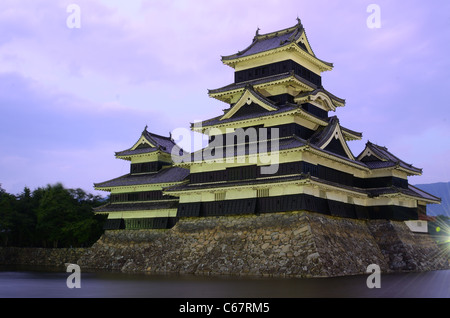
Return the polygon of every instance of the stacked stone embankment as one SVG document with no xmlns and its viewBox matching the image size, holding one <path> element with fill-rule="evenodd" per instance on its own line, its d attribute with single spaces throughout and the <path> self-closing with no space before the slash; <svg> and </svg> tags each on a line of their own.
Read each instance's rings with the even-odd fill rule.
<svg viewBox="0 0 450 318">
<path fill-rule="evenodd" d="M 65 267 L 66 262 L 76 264 L 81 257 L 85 254 L 88 248 L 64 248 L 58 249 L 48 248 L 26 248 L 4 247 L 0 249 L 0 265 L 23 265 L 49 267 Z"/>
<path fill-rule="evenodd" d="M 180 220 L 172 230 L 107 231 L 93 247 L 87 250 L 78 261 L 79 265 L 86 268 L 135 272 L 174 274 L 283 276 L 290 277 L 325 277 L 364 274 L 370 264 L 377 264 L 383 272 L 404 271 L 425 271 L 449 269 L 448 258 L 443 256 L 435 242 L 428 235 L 412 233 L 403 222 L 358 220 L 337 218 L 308 212 L 204 218 L 189 218 Z"/>
<path fill-rule="evenodd" d="M 383 220 L 371 221 L 337 218 L 319 214 L 303 212 L 273 214 L 181 219 L 173 229 L 165 230 L 108 231 L 90 248 L 68 249 L 18 248 L 0 248 L 0 265 L 25 265 L 55 267 L 62 267 L 67 263 L 75 263 L 81 266 L 83 270 L 107 270 L 161 274 L 232 275 L 274 276 L 291 277 L 329 277 L 349 275 L 366 274 L 367 267 L 372 264 L 378 265 L 383 272 L 426 271 L 450 269 L 448 255 L 443 252 L 429 235 L 411 232 L 405 223 Z"/>
</svg>

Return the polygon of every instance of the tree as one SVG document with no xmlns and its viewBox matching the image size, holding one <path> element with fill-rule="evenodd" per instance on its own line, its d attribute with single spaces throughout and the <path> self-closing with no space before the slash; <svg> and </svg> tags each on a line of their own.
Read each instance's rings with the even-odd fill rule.
<svg viewBox="0 0 450 318">
<path fill-rule="evenodd" d="M 103 232 L 103 228 L 102 226 L 106 217 L 93 214 L 93 208 L 101 205 L 104 201 L 102 197 L 87 193 L 78 187 L 77 189 L 70 189 L 69 192 L 77 203 L 77 213 L 73 222 L 65 224 L 63 230 L 71 240 L 70 244 L 78 246 L 85 245 L 86 243 L 93 244 Z"/>
<path fill-rule="evenodd" d="M 66 189 L 59 183 L 52 186 L 50 184 L 38 194 L 42 196 L 37 211 L 37 232 L 43 246 L 61 247 L 82 246 L 93 243 L 98 239 L 102 232 L 102 219 L 97 217 L 93 211 L 93 207 L 100 205 L 100 197 L 88 194 L 81 189 Z"/>
<path fill-rule="evenodd" d="M 13 232 L 14 222 L 14 216 L 16 208 L 16 200 L 15 196 L 8 194 L 4 189 L 0 187 L 0 237 L 2 242 L 4 246 L 7 246 L 9 241 L 11 237 L 11 233 Z"/>
<path fill-rule="evenodd" d="M 17 196 L 17 211 L 16 209 L 14 224 L 15 224 L 14 231 L 14 242 L 19 246 L 33 246 L 35 242 L 35 231 L 37 222 L 36 211 L 39 203 L 32 195 L 31 190 L 27 187 L 25 187 L 23 193 Z"/>
<path fill-rule="evenodd" d="M 36 229 L 39 237 L 42 241 L 43 246 L 46 247 L 50 242 L 55 247 L 57 247 L 62 238 L 61 230 L 65 222 L 70 222 L 69 217 L 72 205 L 70 196 L 61 184 L 57 184 L 53 186 L 49 185 L 43 190 L 43 194 L 37 209 L 37 225 Z"/>
<path fill-rule="evenodd" d="M 0 245 L 24 247 L 72 247 L 89 246 L 96 242 L 103 233 L 103 223 L 107 217 L 94 214 L 93 208 L 101 205 L 105 200 L 101 197 L 90 194 L 81 189 L 67 189 L 60 183 L 38 188 L 32 192 L 26 186 L 21 194 L 15 195 L 8 194 L 0 185 Z"/>
</svg>

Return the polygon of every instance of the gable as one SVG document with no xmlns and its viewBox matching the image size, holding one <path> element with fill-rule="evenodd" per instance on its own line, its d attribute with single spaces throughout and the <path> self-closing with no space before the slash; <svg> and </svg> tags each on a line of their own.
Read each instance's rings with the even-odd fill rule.
<svg viewBox="0 0 450 318">
<path fill-rule="evenodd" d="M 244 114 L 248 115 L 252 113 L 261 113 L 267 111 L 274 111 L 279 109 L 272 104 L 264 97 L 255 92 L 253 89 L 246 89 L 239 100 L 221 119 L 222 120 L 228 119 L 237 116 Z"/>
<path fill-rule="evenodd" d="M 328 144 L 324 149 L 325 150 L 332 152 L 345 157 L 348 157 L 348 155 L 345 150 L 342 144 L 339 139 L 333 138 L 332 138 L 330 142 Z"/>
<path fill-rule="evenodd" d="M 368 153 L 368 154 L 359 160 L 362 162 L 382 162 L 382 160 L 376 156 L 371 153 Z"/>
<path fill-rule="evenodd" d="M 260 114 L 268 111 L 268 110 L 253 102 L 240 108 L 238 111 L 237 110 L 233 116 L 234 117 L 239 117 L 246 116 L 252 114 Z"/>
<path fill-rule="evenodd" d="M 140 149 L 153 148 L 151 144 L 147 143 L 144 142 L 144 143 L 139 144 L 136 148 L 136 149 Z"/>
<path fill-rule="evenodd" d="M 363 151 L 358 157 L 357 160 L 364 162 L 386 161 L 386 159 L 379 157 L 367 144 L 366 147 Z"/>
<path fill-rule="evenodd" d="M 133 150 L 145 148 L 154 148 L 157 146 L 153 144 L 143 135 L 140 138 L 133 146 L 130 150 Z"/>
<path fill-rule="evenodd" d="M 329 151 L 348 158 L 352 160 L 355 160 L 354 156 L 349 148 L 341 130 L 340 126 L 337 122 L 334 126 L 334 128 L 327 138 L 322 140 L 319 145 L 321 149 Z"/>
<path fill-rule="evenodd" d="M 330 94 L 322 89 L 317 89 L 316 91 L 303 93 L 294 98 L 295 103 L 310 103 L 326 111 L 336 111 L 337 107 L 341 107 L 345 106 L 345 101 Z"/>
<path fill-rule="evenodd" d="M 296 43 L 311 55 L 315 57 L 315 55 L 310 45 L 305 32 L 303 28 L 303 30 L 301 35 L 299 38 Z"/>
</svg>

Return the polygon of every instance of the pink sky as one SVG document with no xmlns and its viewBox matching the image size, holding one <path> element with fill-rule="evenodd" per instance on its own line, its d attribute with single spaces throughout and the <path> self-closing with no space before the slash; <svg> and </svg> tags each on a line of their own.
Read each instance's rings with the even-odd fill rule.
<svg viewBox="0 0 450 318">
<path fill-rule="evenodd" d="M 424 176 L 409 179 L 412 184 L 450 181 L 447 159 L 450 154 L 450 130 L 447 93 L 450 86 L 450 2 L 443 0 L 426 2 L 414 0 L 410 1 L 305 0 L 287 1 L 221 0 L 203 1 L 85 0 L 81 1 L 21 0 L 3 0 L 0 5 L 0 184 L 10 193 L 20 193 L 24 186 L 34 188 L 58 181 L 71 188 L 80 187 L 93 193 L 93 184 L 128 173 L 129 163 L 114 159 L 114 153 L 133 146 L 146 124 L 150 131 L 164 135 L 180 127 L 188 128 L 190 123 L 219 115 L 228 106 L 208 97 L 207 90 L 224 86 L 233 82 L 233 70 L 220 61 L 221 56 L 235 53 L 250 45 L 257 28 L 266 33 L 295 25 L 298 15 L 302 21 L 313 49 L 319 58 L 334 63 L 334 70 L 323 75 L 324 87 L 337 96 L 346 99 L 348 105 L 336 112 L 343 126 L 363 133 L 363 140 L 350 142 L 353 153 L 357 156 L 368 140 L 383 146 L 404 160 L 424 169 Z M 381 8 L 381 29 L 370 29 L 367 25 L 367 8 L 373 2 Z M 70 14 L 66 9 L 72 2 L 80 7 L 81 28 L 68 28 L 66 21 Z"/>
</svg>

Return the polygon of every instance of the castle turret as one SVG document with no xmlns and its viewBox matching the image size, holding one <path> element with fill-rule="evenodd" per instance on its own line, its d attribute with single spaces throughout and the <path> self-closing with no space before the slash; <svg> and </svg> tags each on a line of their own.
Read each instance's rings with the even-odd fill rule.
<svg viewBox="0 0 450 318">
<path fill-rule="evenodd" d="M 130 173 L 112 180 L 95 184 L 95 189 L 110 192 L 110 202 L 96 209 L 96 213 L 109 214 L 104 229 L 166 229 L 172 227 L 175 223 L 179 198 L 163 194 L 163 188 L 180 184 L 189 174 L 188 170 L 173 166 L 172 155 L 172 150 L 178 147 L 170 137 L 164 137 L 148 132 L 146 127 L 138 140 L 131 148 L 116 153 L 116 158 L 130 162 Z"/>
</svg>

